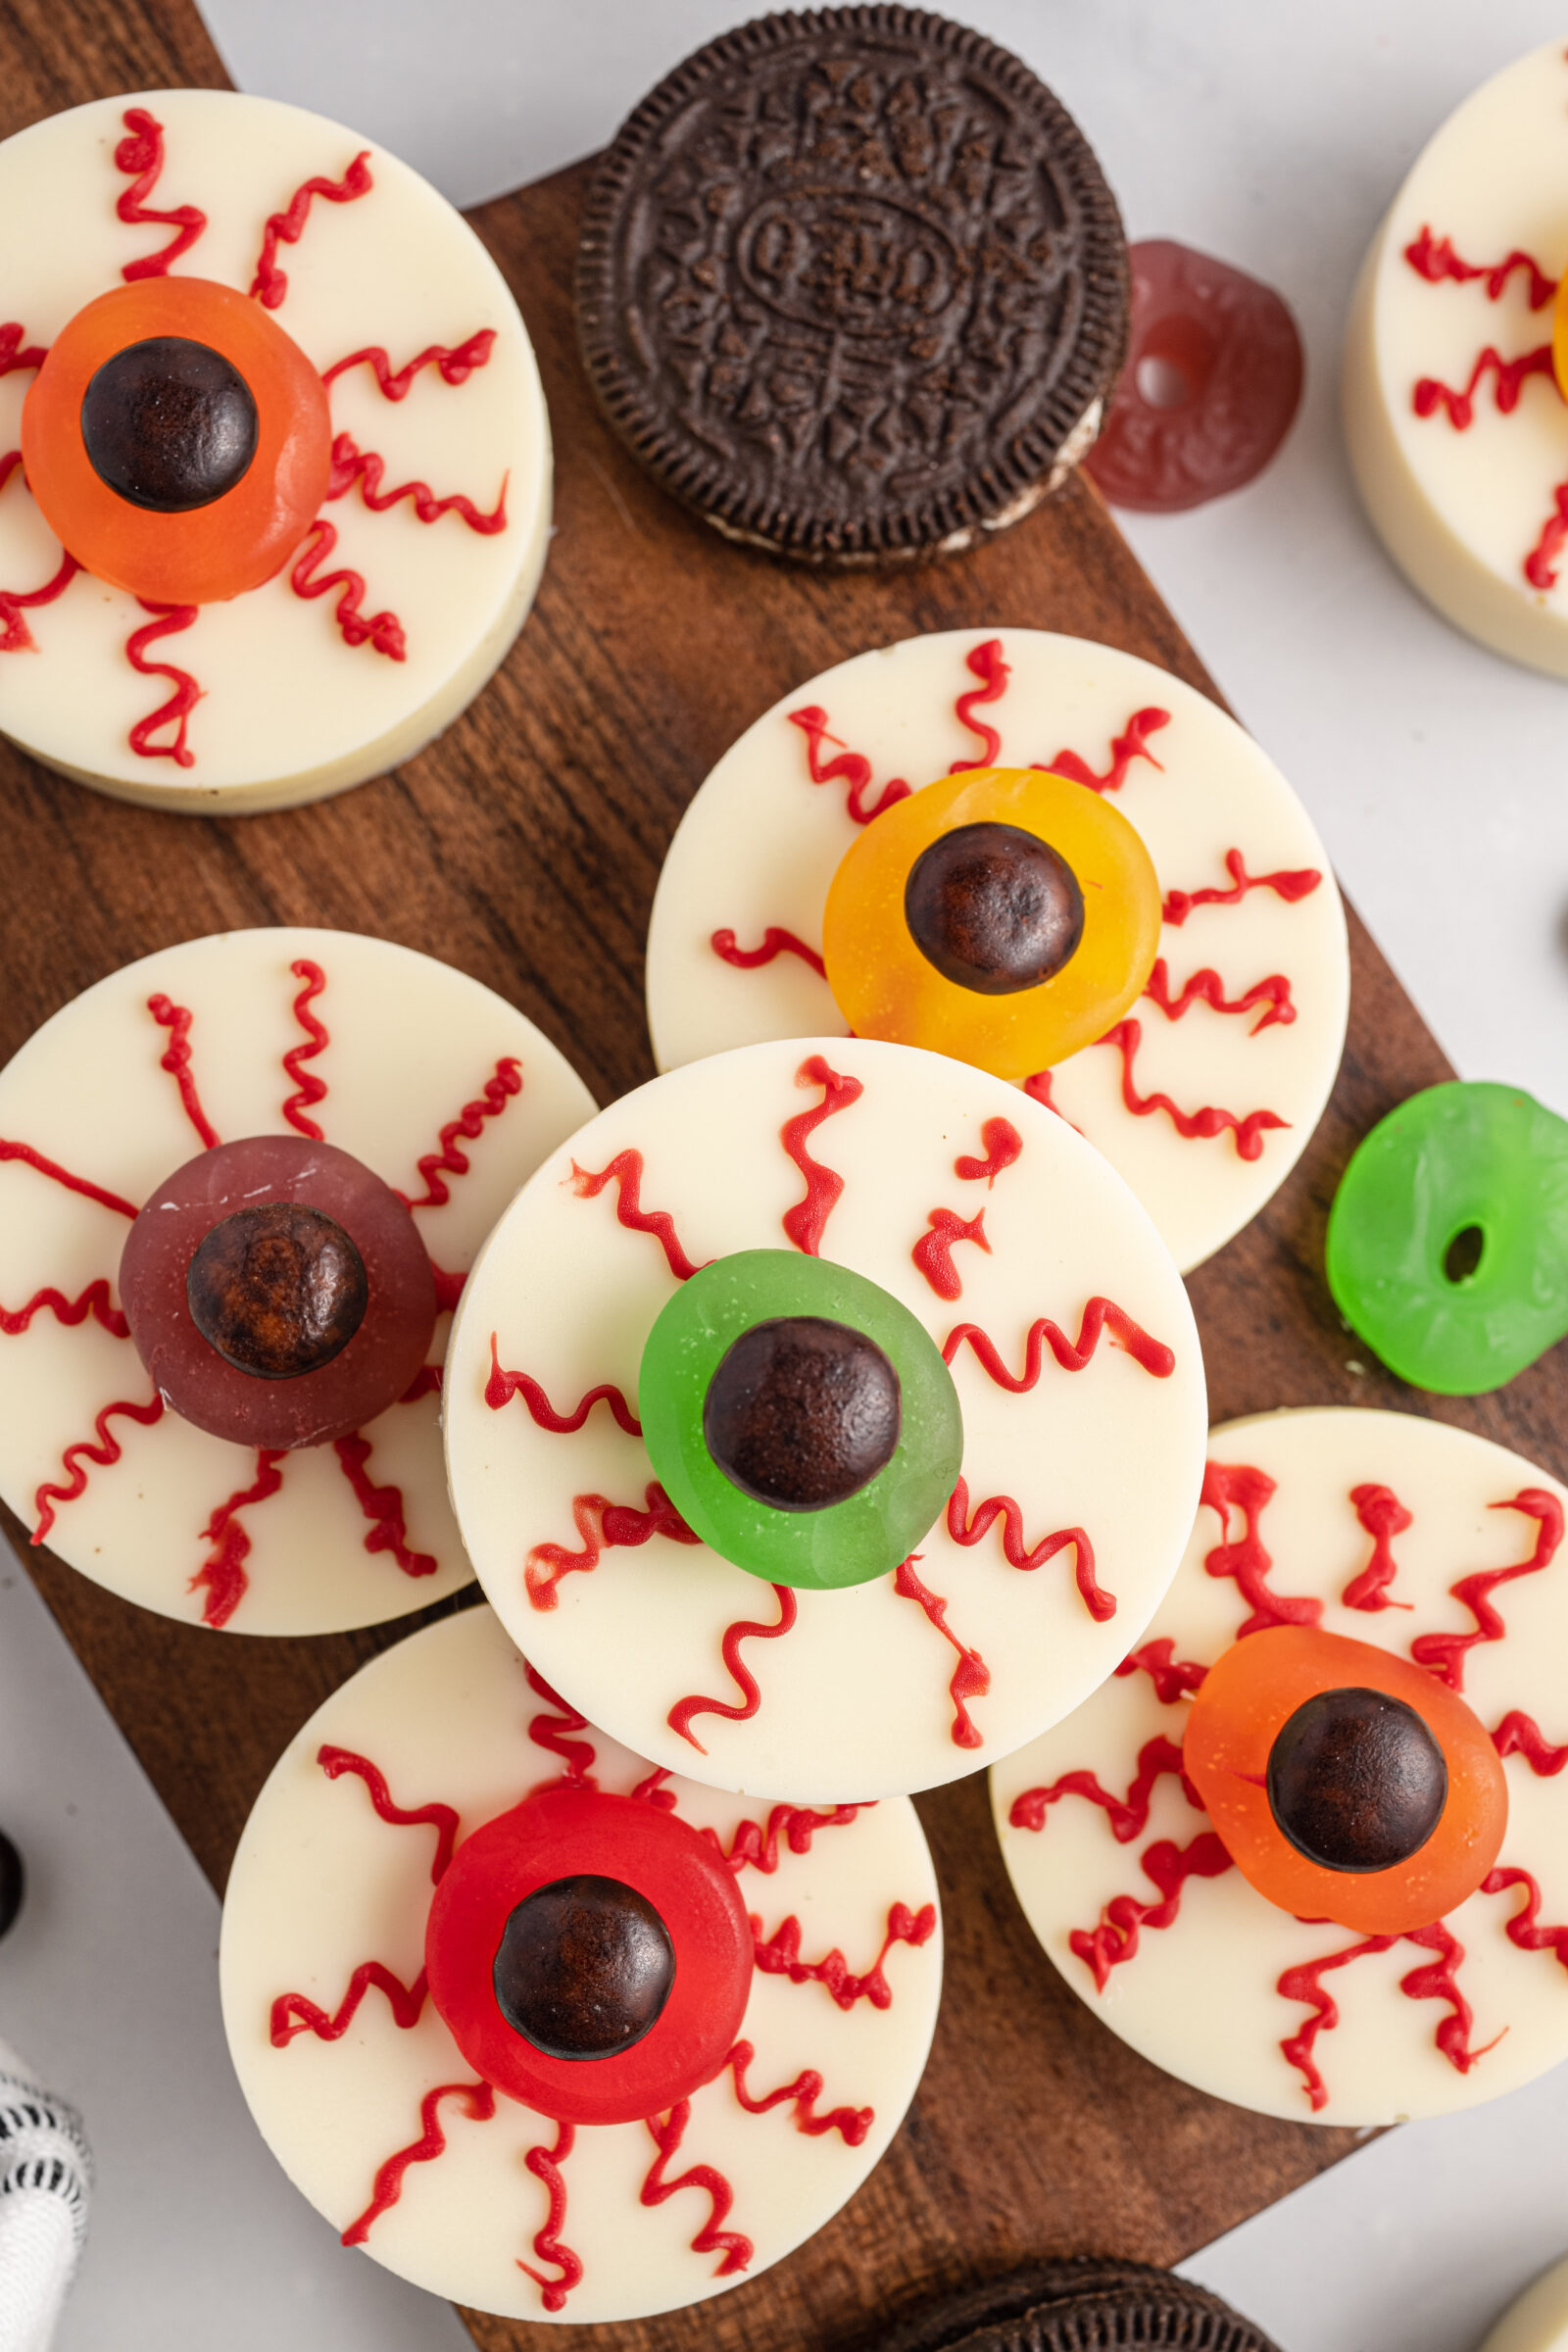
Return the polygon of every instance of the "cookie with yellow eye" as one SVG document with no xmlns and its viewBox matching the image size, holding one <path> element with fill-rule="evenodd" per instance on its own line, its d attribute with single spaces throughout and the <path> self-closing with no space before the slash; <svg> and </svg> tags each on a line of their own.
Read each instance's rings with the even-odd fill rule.
<svg viewBox="0 0 1568 2352">
<path fill-rule="evenodd" d="M 1409 1415 L 1326 1408 L 1262 1416 L 1212 1432 L 1200 1515 L 1185 1560 L 1146 1634 L 1085 1706 L 992 1772 L 994 1816 L 1016 1893 L 1047 1953 L 1096 2015 L 1157 2065 L 1209 2092 L 1266 2112 L 1334 2124 L 1382 2124 L 1471 2105 L 1524 2084 L 1568 2055 L 1568 1722 L 1562 1697 L 1568 1630 L 1565 1490 L 1524 1459 L 1468 1433 Z"/>
<path fill-rule="evenodd" d="M 1165 672 L 1112 649 L 1041 631 L 938 632 L 858 656 L 797 689 L 752 724 L 700 788 L 670 847 L 653 909 L 647 960 L 650 1029 L 662 1068 L 759 1040 L 850 1031 L 938 1051 L 1011 1079 L 1076 1125 L 1129 1180 L 1184 1269 L 1197 1265 L 1257 1212 L 1295 1163 L 1321 1112 L 1339 1063 L 1348 1003 L 1348 963 L 1343 911 L 1321 843 L 1296 796 L 1262 751 L 1217 707 Z"/>
</svg>

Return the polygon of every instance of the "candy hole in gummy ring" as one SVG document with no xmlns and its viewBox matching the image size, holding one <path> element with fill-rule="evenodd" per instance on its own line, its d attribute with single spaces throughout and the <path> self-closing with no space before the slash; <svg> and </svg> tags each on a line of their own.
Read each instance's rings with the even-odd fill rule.
<svg viewBox="0 0 1568 2352">
<path fill-rule="evenodd" d="M 1456 1285 L 1473 1279 L 1479 1271 L 1485 1248 L 1485 1234 L 1481 1225 L 1471 1222 L 1460 1229 L 1449 1243 L 1444 1256 L 1444 1270 L 1448 1280 Z"/>
</svg>

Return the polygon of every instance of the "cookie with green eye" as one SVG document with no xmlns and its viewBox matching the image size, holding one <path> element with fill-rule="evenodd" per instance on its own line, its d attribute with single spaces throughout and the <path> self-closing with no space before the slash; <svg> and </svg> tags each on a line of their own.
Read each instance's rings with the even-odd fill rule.
<svg viewBox="0 0 1568 2352">
<path fill-rule="evenodd" d="M 787 1250 L 754 1250 L 722 1257 L 700 1270 L 672 1296 L 653 1325 L 642 1356 L 638 1396 L 645 1445 L 662 1486 L 688 1525 L 722 1557 L 771 1582 L 810 1589 L 847 1588 L 886 1574 L 912 1552 L 940 1513 L 962 1464 L 962 1420 L 954 1379 L 926 1329 L 889 1291 L 848 1268 Z"/>
</svg>

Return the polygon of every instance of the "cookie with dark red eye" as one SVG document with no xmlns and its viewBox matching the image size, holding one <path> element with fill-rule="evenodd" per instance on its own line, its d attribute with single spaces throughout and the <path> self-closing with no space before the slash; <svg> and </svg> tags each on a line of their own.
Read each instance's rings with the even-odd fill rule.
<svg viewBox="0 0 1568 2352">
<path fill-rule="evenodd" d="M 408 1205 L 385 1182 L 350 1154 L 318 1141 L 289 1136 L 260 1136 L 210 1150 L 179 1167 L 144 1203 L 125 1243 L 119 1273 L 122 1304 L 136 1348 L 166 1402 L 194 1426 L 239 1444 L 284 1449 L 325 1444 L 375 1417 L 409 1391 L 426 1358 L 438 1310 L 435 1275 Z"/>
</svg>

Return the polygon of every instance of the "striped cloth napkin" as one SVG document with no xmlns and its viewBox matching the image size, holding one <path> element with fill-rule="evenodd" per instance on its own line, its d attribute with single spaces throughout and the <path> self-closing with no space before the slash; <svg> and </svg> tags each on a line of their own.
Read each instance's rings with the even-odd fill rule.
<svg viewBox="0 0 1568 2352">
<path fill-rule="evenodd" d="M 49 2091 L 7 2044 L 0 2040 L 0 2352 L 47 2352 L 86 2235 L 92 2161 L 80 2118 L 74 2108 Z"/>
</svg>

